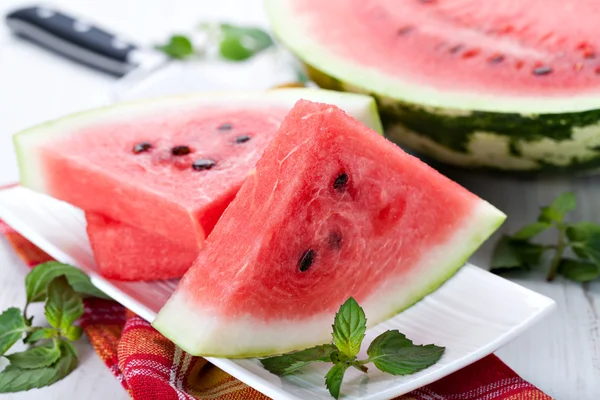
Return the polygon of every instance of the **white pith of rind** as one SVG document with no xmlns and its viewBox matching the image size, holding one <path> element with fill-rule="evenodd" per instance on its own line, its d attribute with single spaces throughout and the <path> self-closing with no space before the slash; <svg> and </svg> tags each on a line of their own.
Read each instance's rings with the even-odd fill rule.
<svg viewBox="0 0 600 400">
<path fill-rule="evenodd" d="M 262 107 L 291 107 L 300 99 L 304 99 L 337 105 L 351 116 L 377 131 L 381 133 L 382 129 L 374 99 L 369 96 L 324 90 L 299 88 L 269 90 L 262 92 L 231 92 L 207 93 L 173 96 L 122 103 L 111 106 L 81 112 L 39 125 L 16 134 L 13 138 L 18 159 L 21 184 L 36 191 L 47 192 L 44 170 L 36 150 L 45 143 L 51 142 L 76 133 L 82 129 L 98 123 L 105 123 L 133 120 L 158 112 L 174 110 L 185 112 L 185 110 L 205 106 L 210 107 L 231 108 L 258 109 Z"/>
<path fill-rule="evenodd" d="M 350 83 L 367 91 L 399 100 L 452 110 L 473 110 L 495 112 L 506 112 L 524 114 L 546 114 L 587 111 L 600 108 L 600 93 L 551 97 L 533 96 L 522 96 L 469 92 L 467 87 L 463 91 L 453 90 L 444 91 L 412 81 L 408 76 L 404 79 L 383 73 L 375 68 L 362 65 L 353 60 L 349 60 L 332 52 L 322 41 L 316 40 L 307 18 L 294 12 L 291 5 L 299 0 L 266 0 L 266 7 L 272 27 L 279 39 L 308 64 L 341 81 Z"/>
<path fill-rule="evenodd" d="M 271 355 L 301 349 L 331 341 L 331 326 L 335 312 L 318 314 L 303 320 L 275 320 L 266 321 L 247 315 L 241 318 L 225 318 L 217 311 L 211 311 L 210 304 L 197 304 L 184 292 L 177 290 L 158 314 L 153 324 L 156 329 L 187 352 L 196 355 L 234 358 Z M 366 314 L 369 326 L 379 323 L 419 300 L 456 272 L 466 260 L 497 228 L 505 218 L 504 214 L 485 201 L 479 201 L 461 225 L 445 243 L 427 250 L 417 264 L 413 266 L 407 274 L 390 278 L 377 288 L 373 288 L 373 295 L 361 302 Z"/>
</svg>

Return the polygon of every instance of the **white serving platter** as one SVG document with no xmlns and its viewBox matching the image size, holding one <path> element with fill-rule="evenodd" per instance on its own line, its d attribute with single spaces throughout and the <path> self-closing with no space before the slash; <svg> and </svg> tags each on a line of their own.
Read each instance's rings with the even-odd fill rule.
<svg viewBox="0 0 600 400">
<path fill-rule="evenodd" d="M 410 376 L 395 377 L 370 368 L 368 376 L 350 368 L 346 374 L 342 388 L 343 400 L 379 400 L 390 399 L 414 390 L 446 376 L 490 354 L 516 337 L 548 314 L 556 305 L 551 299 L 474 266 L 468 264 L 439 289 L 406 311 L 387 321 L 368 330 L 364 343 L 368 345 L 372 339 L 385 330 L 398 329 L 417 344 L 432 343 L 446 347 L 446 351 L 440 362 L 430 368 Z M 108 280 L 98 274 L 85 230 L 85 221 L 82 211 L 62 202 L 18 186 L 0 190 L 0 217 L 17 231 L 59 261 L 78 266 L 87 272 L 97 287 L 146 320 L 152 321 L 175 288 L 177 281 L 127 282 Z M 332 399 L 324 386 L 324 376 L 328 369 L 325 363 L 310 365 L 292 376 L 280 378 L 267 372 L 256 359 L 237 360 L 208 358 L 211 363 L 270 397 L 279 400 Z"/>
</svg>

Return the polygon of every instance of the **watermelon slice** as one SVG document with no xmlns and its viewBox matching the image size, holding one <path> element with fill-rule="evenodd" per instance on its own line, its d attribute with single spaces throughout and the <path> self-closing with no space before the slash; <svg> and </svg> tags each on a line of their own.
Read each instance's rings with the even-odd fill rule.
<svg viewBox="0 0 600 400">
<path fill-rule="evenodd" d="M 374 94 L 377 98 L 382 118 L 389 127 L 386 131 L 390 138 L 436 160 L 459 166 L 532 171 L 599 167 L 600 163 L 600 28 L 597 22 L 600 9 L 598 1 L 538 1 L 506 0 L 494 2 L 475 0 L 417 0 L 407 1 L 385 0 L 266 0 L 267 8 L 273 28 L 279 39 L 309 66 L 311 77 L 322 87 Z"/>
<path fill-rule="evenodd" d="M 87 212 L 86 216 L 88 236 L 93 250 L 95 260 L 101 274 L 108 279 L 136 281 L 141 280 L 161 280 L 181 277 L 192 264 L 199 252 L 198 248 L 187 248 L 179 245 L 168 238 L 154 233 L 145 231 L 111 219 L 99 214 Z"/>
<path fill-rule="evenodd" d="M 370 327 L 408 307 L 435 289 L 456 272 L 481 243 L 501 224 L 505 217 L 500 211 L 396 146 L 334 106 L 300 101 L 287 116 L 277 134 L 234 200 L 227 209 L 206 242 L 206 246 L 153 323 L 160 332 L 188 352 L 195 355 L 226 357 L 266 356 L 325 343 L 331 339 L 331 321 L 337 309 L 351 295 L 364 306 Z"/>
<path fill-rule="evenodd" d="M 96 213 L 124 225 L 92 223 L 89 229 L 98 262 L 114 263 L 102 269 L 114 277 L 125 279 L 146 279 L 141 266 L 130 270 L 124 265 L 118 275 L 116 263 L 122 258 L 126 264 L 142 264 L 146 258 L 137 259 L 157 236 L 169 241 L 184 251 L 171 260 L 170 264 L 190 259 L 190 252 L 198 252 L 204 239 L 234 196 L 291 107 L 300 98 L 314 99 L 338 105 L 370 126 L 382 130 L 373 99 L 362 95 L 350 95 L 327 91 L 303 89 L 282 89 L 267 92 L 210 94 L 182 96 L 127 103 L 66 117 L 22 132 L 14 136 L 23 185 L 68 202 L 91 213 Z M 176 276 L 183 266 L 161 266 L 163 278 Z M 122 225 L 127 240 L 119 244 L 117 230 Z M 159 278 L 159 270 L 150 275 Z M 135 229 L 143 231 L 136 236 Z"/>
</svg>

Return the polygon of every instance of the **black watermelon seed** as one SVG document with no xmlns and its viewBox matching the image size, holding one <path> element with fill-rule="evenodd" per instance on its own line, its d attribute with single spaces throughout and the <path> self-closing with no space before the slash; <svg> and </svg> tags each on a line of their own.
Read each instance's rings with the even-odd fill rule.
<svg viewBox="0 0 600 400">
<path fill-rule="evenodd" d="M 501 55 L 497 55 L 489 59 L 489 63 L 493 64 L 497 64 L 502 62 L 503 60 L 504 62 L 505 57 Z"/>
<path fill-rule="evenodd" d="M 406 26 L 402 28 L 401 28 L 397 31 L 397 35 L 401 35 L 399 36 L 405 35 L 409 33 L 414 30 L 414 27 L 412 26 Z"/>
<path fill-rule="evenodd" d="M 239 144 L 240 143 L 244 143 L 250 140 L 251 138 L 250 136 L 246 135 L 243 135 L 236 137 L 235 142 Z"/>
<path fill-rule="evenodd" d="M 301 256 L 299 262 L 299 270 L 302 272 L 306 272 L 311 266 L 314 261 L 315 255 L 316 257 L 316 253 L 313 249 L 309 249 L 304 252 Z"/>
<path fill-rule="evenodd" d="M 532 70 L 533 74 L 537 76 L 541 76 L 549 74 L 553 71 L 551 67 L 547 66 L 542 66 L 534 69 Z"/>
<path fill-rule="evenodd" d="M 176 146 L 171 149 L 171 153 L 175 156 L 181 156 L 189 154 L 191 151 L 191 149 L 187 146 L 184 145 L 180 146 Z"/>
<path fill-rule="evenodd" d="M 152 144 L 148 142 L 140 142 L 133 147 L 133 153 L 138 154 L 144 152 L 146 152 L 152 148 Z"/>
<path fill-rule="evenodd" d="M 338 232 L 331 232 L 328 238 L 328 243 L 331 248 L 336 249 L 340 249 L 341 247 L 342 241 L 342 237 L 340 233 Z"/>
<path fill-rule="evenodd" d="M 233 128 L 232 124 L 228 123 L 224 123 L 219 126 L 218 127 L 217 129 L 222 131 L 231 130 Z"/>
<path fill-rule="evenodd" d="M 449 49 L 450 53 L 454 54 L 462 50 L 463 46 L 464 45 L 456 45 Z"/>
<path fill-rule="evenodd" d="M 336 178 L 333 184 L 333 188 L 336 190 L 340 191 L 344 191 L 346 188 L 348 181 L 348 175 L 345 173 L 340 173 Z"/>
<path fill-rule="evenodd" d="M 208 170 L 214 167 L 216 163 L 212 160 L 208 159 L 200 159 L 195 161 L 194 161 L 192 165 L 192 168 L 197 171 Z"/>
</svg>

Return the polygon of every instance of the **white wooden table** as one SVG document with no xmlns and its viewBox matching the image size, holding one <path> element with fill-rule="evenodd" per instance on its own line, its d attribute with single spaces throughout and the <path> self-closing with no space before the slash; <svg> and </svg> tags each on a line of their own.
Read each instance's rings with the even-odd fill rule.
<svg viewBox="0 0 600 400">
<path fill-rule="evenodd" d="M 497 353 L 501 358 L 526 379 L 558 399 L 600 400 L 600 282 L 582 286 L 561 280 L 548 284 L 538 275 L 525 277 L 510 277 L 515 281 L 556 300 L 559 306 L 557 312 Z M 102 104 L 107 101 L 107 92 L 114 79 L 66 61 L 12 37 L 0 23 L 0 185 L 16 181 L 18 176 L 10 138 L 12 133 L 29 125 L 66 113 Z M 264 22 L 259 0 L 221 0 L 217 1 L 199 0 L 54 0 L 53 4 L 71 12 L 87 16 L 140 43 L 152 43 L 163 39 L 172 31 L 185 31 L 202 20 L 225 18 L 239 22 Z M 535 218 L 538 206 L 545 204 L 555 195 L 569 189 L 576 190 L 580 204 L 574 218 L 583 218 L 600 222 L 600 178 L 540 180 L 521 180 L 455 172 L 447 172 L 450 176 L 508 213 L 509 218 L 503 229 L 512 232 L 524 223 Z M 128 395 L 95 354 L 88 342 L 80 343 L 81 364 L 68 378 L 50 387 L 2 397 L 17 400 L 43 398 L 52 399 L 126 399 Z M 26 270 L 4 240 L 0 238 L 0 310 L 24 304 L 24 278 Z M 486 267 L 489 262 L 490 241 L 471 259 L 475 264 Z M 29 4 L 20 0 L 1 0 L 0 15 L 16 6 Z"/>
</svg>

